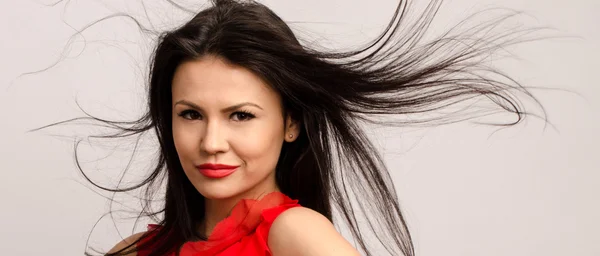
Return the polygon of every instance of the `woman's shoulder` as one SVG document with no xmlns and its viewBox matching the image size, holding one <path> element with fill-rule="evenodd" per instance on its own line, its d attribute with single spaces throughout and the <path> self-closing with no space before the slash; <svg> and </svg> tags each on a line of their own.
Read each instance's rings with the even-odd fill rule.
<svg viewBox="0 0 600 256">
<path fill-rule="evenodd" d="M 128 247 L 133 248 L 135 247 L 135 245 L 131 246 L 129 246 L 133 244 L 137 241 L 146 233 L 144 232 L 141 232 L 134 234 L 124 239 L 115 245 L 108 253 L 114 253 Z M 125 255 L 123 256 L 137 256 L 137 252 L 133 252 Z M 126 250 L 129 251 L 129 249 Z"/>
<path fill-rule="evenodd" d="M 332 222 L 323 215 L 311 209 L 299 206 L 287 209 L 277 216 L 272 225 L 269 234 L 268 245 L 274 256 L 281 255 L 359 255 L 352 245 L 344 239 L 342 235 L 336 230 Z"/>
</svg>

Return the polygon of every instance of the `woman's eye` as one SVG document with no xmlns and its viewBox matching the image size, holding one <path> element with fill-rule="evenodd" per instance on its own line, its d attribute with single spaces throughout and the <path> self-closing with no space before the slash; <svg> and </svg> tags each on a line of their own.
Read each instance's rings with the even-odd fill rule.
<svg viewBox="0 0 600 256">
<path fill-rule="evenodd" d="M 236 112 L 232 114 L 232 119 L 233 117 L 234 121 L 246 121 L 251 119 L 254 118 L 254 115 L 250 113 L 244 112 Z"/>
<path fill-rule="evenodd" d="M 201 116 L 198 112 L 191 110 L 185 110 L 180 113 L 179 116 L 183 117 L 184 119 L 193 120 L 201 118 Z"/>
</svg>

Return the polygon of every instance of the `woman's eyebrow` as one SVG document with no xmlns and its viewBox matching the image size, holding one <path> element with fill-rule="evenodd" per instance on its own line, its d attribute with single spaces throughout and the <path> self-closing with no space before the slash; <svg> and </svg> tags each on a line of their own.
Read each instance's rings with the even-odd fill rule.
<svg viewBox="0 0 600 256">
<path fill-rule="evenodd" d="M 250 102 L 244 102 L 242 103 L 236 104 L 223 109 L 222 112 L 230 112 L 236 109 L 238 109 L 245 106 L 253 106 L 262 110 L 264 109 L 257 104 Z M 179 100 L 181 101 L 177 101 L 174 105 L 175 106 L 179 104 L 186 105 L 197 110 L 202 110 L 202 108 L 194 103 L 186 100 Z"/>
<path fill-rule="evenodd" d="M 193 108 L 197 110 L 201 110 L 203 109 L 194 103 L 186 100 L 180 100 L 178 101 L 173 105 L 176 106 L 179 104 L 185 105 L 189 107 Z"/>
<path fill-rule="evenodd" d="M 230 112 L 236 109 L 238 109 L 245 106 L 253 106 L 262 110 L 263 110 L 263 108 L 256 104 L 251 102 L 244 102 L 226 108 L 221 111 L 226 112 Z"/>
</svg>

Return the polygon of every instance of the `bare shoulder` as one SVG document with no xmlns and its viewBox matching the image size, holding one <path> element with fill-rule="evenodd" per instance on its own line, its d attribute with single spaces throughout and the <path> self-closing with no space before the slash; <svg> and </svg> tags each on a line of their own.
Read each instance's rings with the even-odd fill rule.
<svg viewBox="0 0 600 256">
<path fill-rule="evenodd" d="M 284 255 L 288 256 L 302 256 L 307 255 L 316 256 L 325 255 L 329 256 L 342 255 L 359 255 L 355 248 L 348 242 L 344 238 L 335 228 L 331 222 L 323 215 L 311 209 L 303 207 L 294 207 L 285 211 L 278 216 L 273 223 L 269 232 L 268 241 L 268 245 L 271 251 L 274 256 Z"/>
<path fill-rule="evenodd" d="M 114 246 L 108 253 L 114 253 L 123 249 L 134 243 L 146 232 L 140 232 L 126 238 Z M 137 254 L 136 252 L 132 252 L 132 253 L 125 255 L 122 256 L 137 256 Z"/>
</svg>

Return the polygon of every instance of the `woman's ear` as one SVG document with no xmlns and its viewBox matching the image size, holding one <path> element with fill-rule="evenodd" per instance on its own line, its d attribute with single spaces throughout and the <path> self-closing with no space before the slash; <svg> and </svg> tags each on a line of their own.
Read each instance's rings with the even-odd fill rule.
<svg viewBox="0 0 600 256">
<path fill-rule="evenodd" d="M 285 127 L 285 136 L 284 140 L 287 142 L 292 142 L 296 140 L 299 135 L 300 131 L 300 125 L 298 121 L 294 120 L 290 114 L 287 114 L 286 118 Z"/>
</svg>

